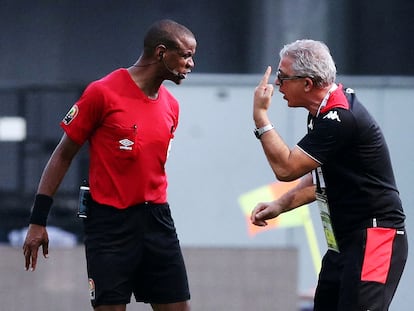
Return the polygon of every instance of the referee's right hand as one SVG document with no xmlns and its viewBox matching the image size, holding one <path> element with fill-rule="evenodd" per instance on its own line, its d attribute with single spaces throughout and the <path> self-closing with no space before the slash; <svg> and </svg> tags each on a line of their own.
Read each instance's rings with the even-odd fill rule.
<svg viewBox="0 0 414 311">
<path fill-rule="evenodd" d="M 34 224 L 30 224 L 27 232 L 25 241 L 23 245 L 23 251 L 25 259 L 25 270 L 34 271 L 36 267 L 39 247 L 42 246 L 43 255 L 46 259 L 48 256 L 48 252 L 49 240 L 47 231 L 45 226 L 38 225 Z"/>
</svg>

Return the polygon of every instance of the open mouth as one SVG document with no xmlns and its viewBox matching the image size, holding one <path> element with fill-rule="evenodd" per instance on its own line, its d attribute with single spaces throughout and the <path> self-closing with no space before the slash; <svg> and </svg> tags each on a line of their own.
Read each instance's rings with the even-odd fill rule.
<svg viewBox="0 0 414 311">
<path fill-rule="evenodd" d="M 190 70 L 188 71 L 187 71 L 183 73 L 179 73 L 178 75 L 180 79 L 186 79 L 187 75 L 192 71 Z"/>
</svg>

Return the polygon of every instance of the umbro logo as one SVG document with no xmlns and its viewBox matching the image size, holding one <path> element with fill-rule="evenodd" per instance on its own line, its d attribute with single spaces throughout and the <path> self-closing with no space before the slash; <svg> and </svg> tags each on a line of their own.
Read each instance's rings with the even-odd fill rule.
<svg viewBox="0 0 414 311">
<path fill-rule="evenodd" d="M 120 144 L 119 149 L 124 150 L 132 150 L 132 146 L 134 143 L 134 142 L 128 139 L 123 139 L 119 141 Z"/>
<path fill-rule="evenodd" d="M 341 122 L 340 117 L 339 119 L 338 112 L 336 111 L 329 111 L 329 113 L 322 118 L 324 119 L 328 118 L 326 119 L 337 120 L 339 122 Z"/>
</svg>

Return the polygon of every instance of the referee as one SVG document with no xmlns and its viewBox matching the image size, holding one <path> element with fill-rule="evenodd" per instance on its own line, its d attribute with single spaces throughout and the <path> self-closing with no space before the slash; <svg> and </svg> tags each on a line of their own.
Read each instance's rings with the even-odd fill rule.
<svg viewBox="0 0 414 311">
<path fill-rule="evenodd" d="M 138 302 L 149 303 L 154 311 L 188 311 L 190 295 L 185 265 L 167 199 L 167 180 L 165 168 L 171 142 L 178 124 L 179 112 L 179 103 L 162 83 L 167 79 L 179 85 L 195 65 L 193 59 L 196 48 L 196 41 L 192 32 L 186 27 L 171 20 L 161 20 L 151 25 L 144 38 L 143 51 L 135 64 L 127 68 L 119 68 L 89 85 L 61 122 L 64 134 L 45 167 L 38 188 L 31 215 L 29 228 L 23 248 L 26 270 L 32 270 L 36 268 L 39 247 L 42 246 L 44 256 L 48 256 L 48 236 L 46 228 L 47 217 L 53 202 L 53 198 L 74 157 L 84 143 L 89 142 L 90 165 L 89 170 L 90 199 L 87 204 L 88 210 L 84 221 L 87 268 L 91 303 L 95 311 L 124 311 L 133 294 Z"/>
</svg>

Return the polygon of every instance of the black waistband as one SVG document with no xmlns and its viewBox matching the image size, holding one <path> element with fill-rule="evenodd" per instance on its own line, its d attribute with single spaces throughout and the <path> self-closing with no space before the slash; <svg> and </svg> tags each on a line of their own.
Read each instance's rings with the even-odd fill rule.
<svg viewBox="0 0 414 311">
<path fill-rule="evenodd" d="M 125 208 L 119 208 L 112 206 L 98 203 L 98 202 L 92 200 L 92 205 L 93 207 L 104 208 L 119 210 L 119 211 L 132 209 L 137 208 L 156 207 L 167 207 L 169 206 L 168 202 L 162 203 L 145 202 L 136 204 Z"/>
<path fill-rule="evenodd" d="M 364 227 L 367 228 L 373 228 L 377 227 L 386 228 L 400 229 L 404 229 L 405 225 L 404 221 L 401 221 L 397 222 L 392 220 L 372 218 L 373 219 L 368 220 L 365 222 L 364 223 Z"/>
</svg>

